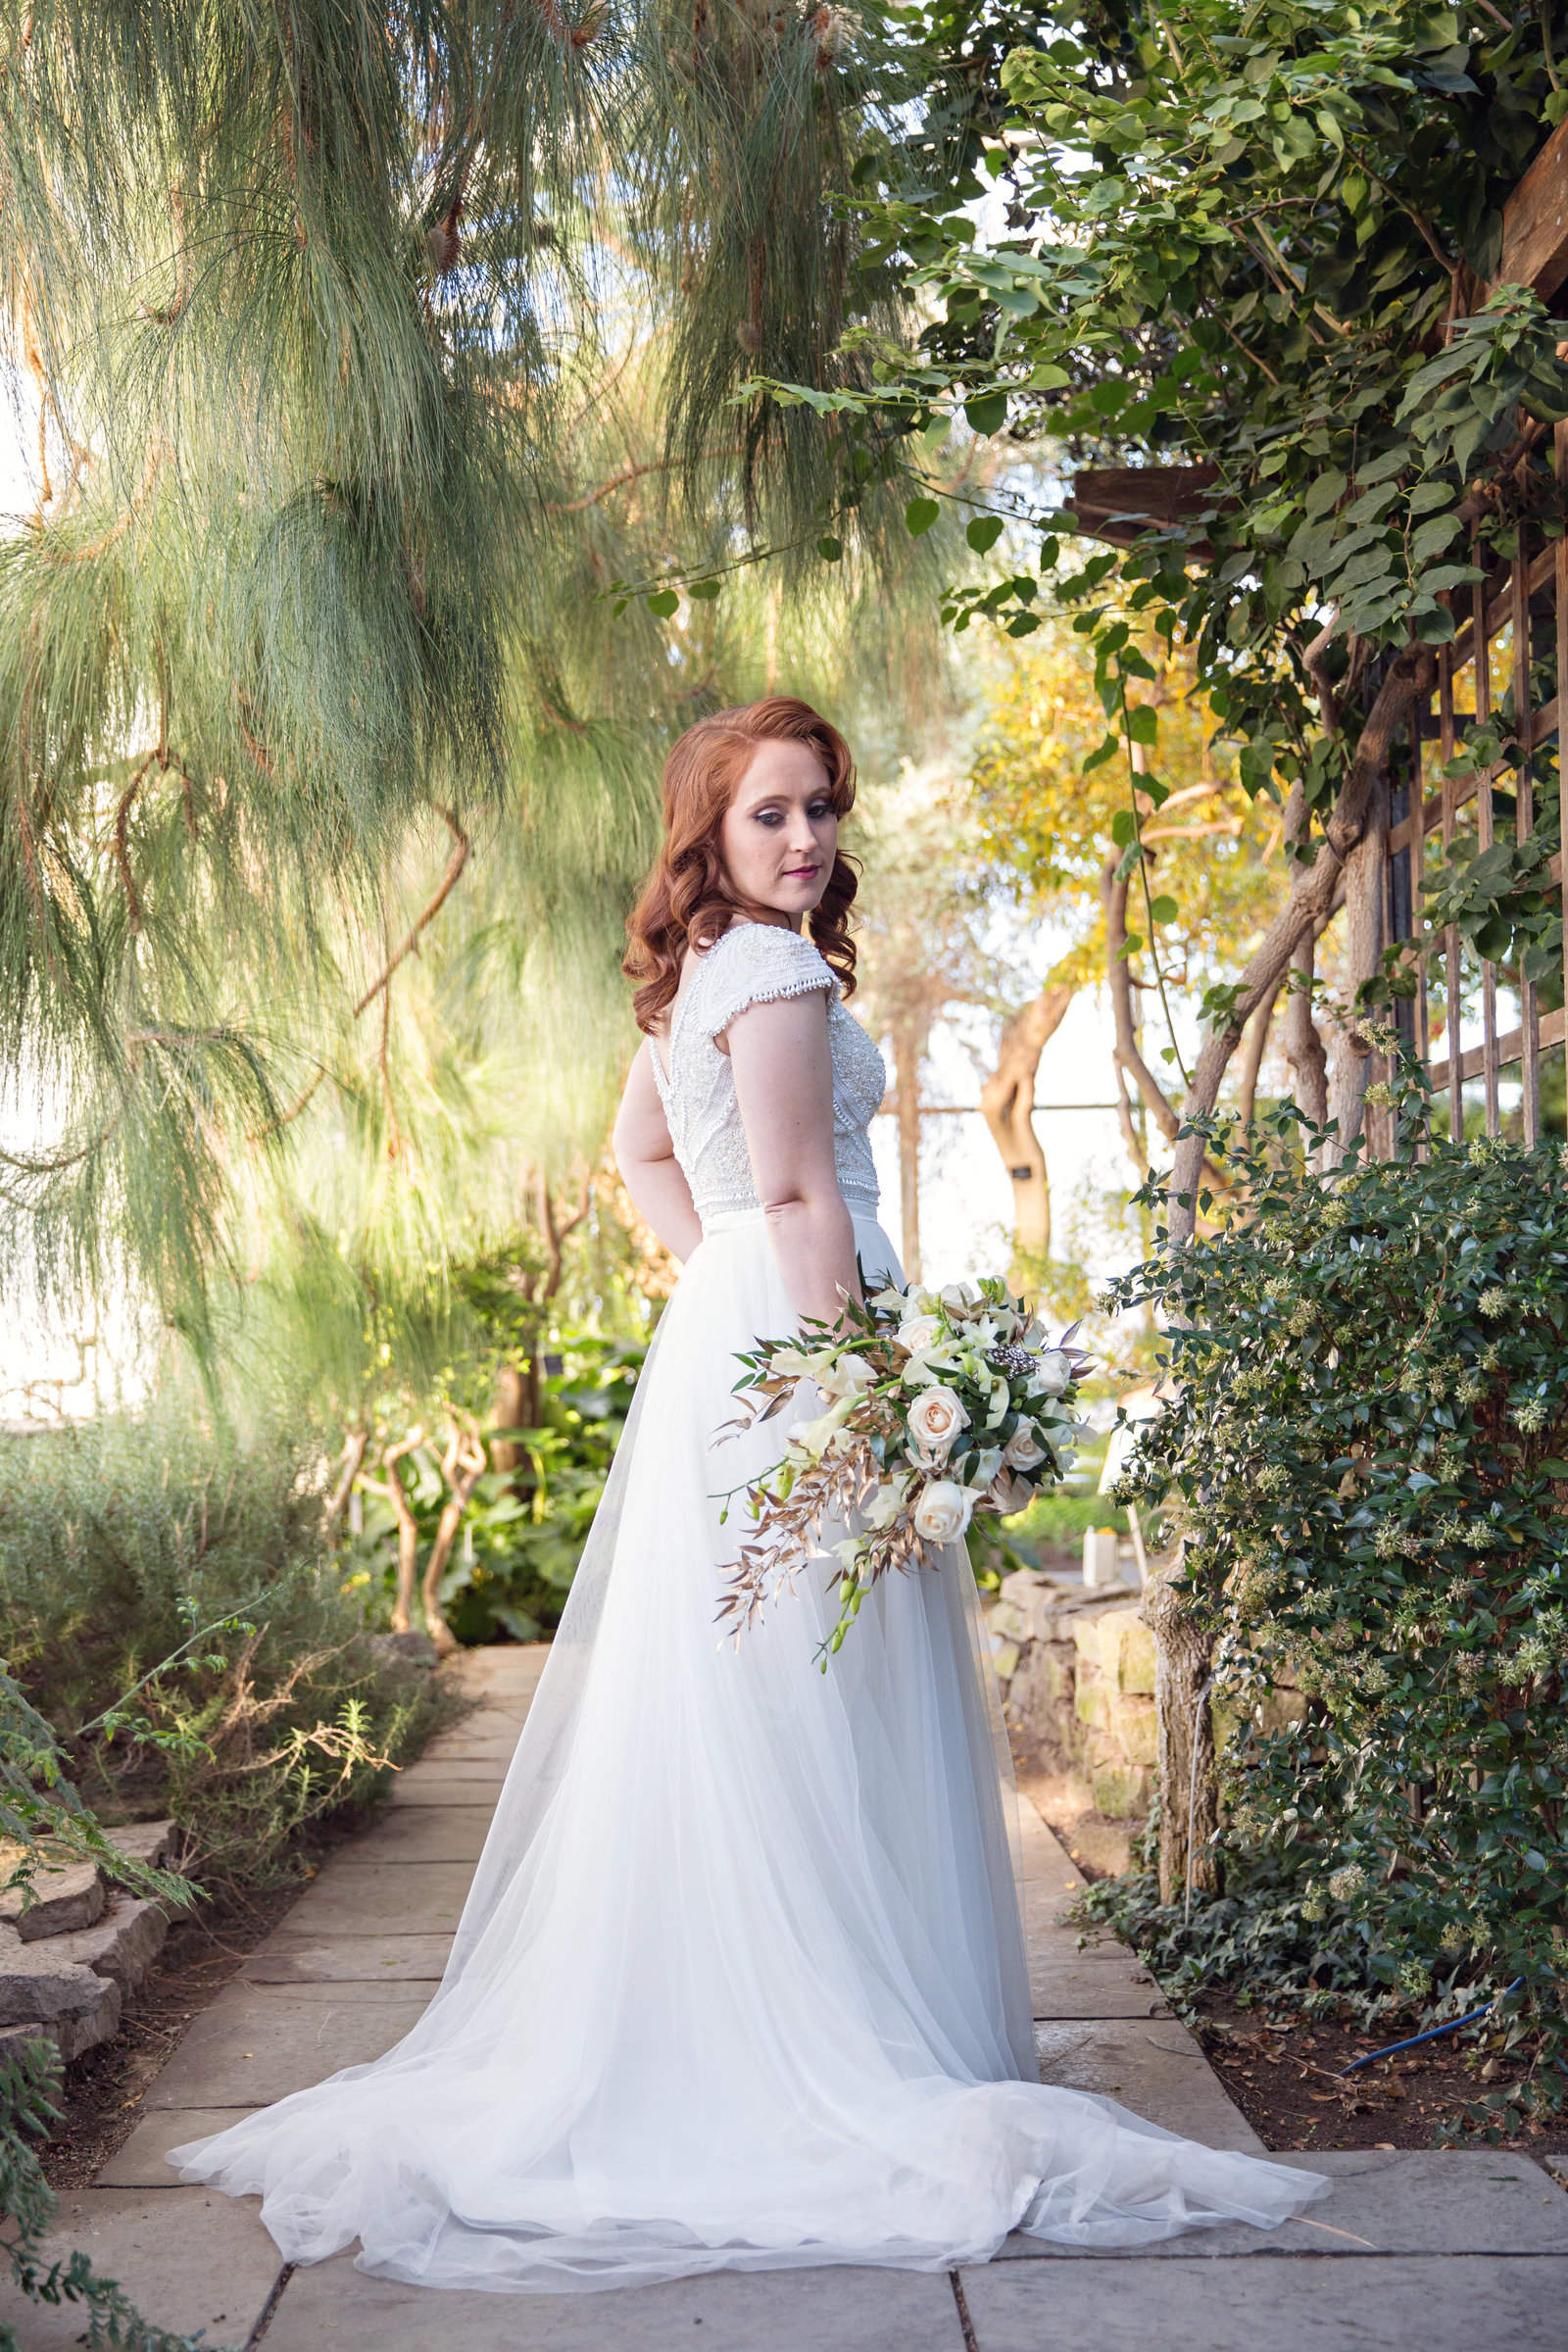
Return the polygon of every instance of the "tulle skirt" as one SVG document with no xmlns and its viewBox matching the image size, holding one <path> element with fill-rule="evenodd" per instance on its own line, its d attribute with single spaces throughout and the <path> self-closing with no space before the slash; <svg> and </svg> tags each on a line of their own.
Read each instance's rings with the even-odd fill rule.
<svg viewBox="0 0 1568 2352">
<path fill-rule="evenodd" d="M 956 1549 L 938 1571 L 883 1580 L 825 1674 L 812 1657 L 837 1613 L 820 1565 L 737 1643 L 716 1631 L 714 1609 L 744 1523 L 716 1497 L 776 1456 L 778 1425 L 715 1444 L 735 1410 L 733 1352 L 793 1323 L 760 1217 L 711 1223 L 664 1313 L 595 1528 L 507 1782 L 441 1987 L 416 2029 L 390 2052 L 170 2155 L 182 2178 L 263 2197 L 262 2218 L 287 2260 L 310 2263 L 360 2240 L 362 2270 L 427 2286 L 547 2291 L 630 2285 L 714 2269 L 855 2263 L 930 2270 L 991 2256 L 1012 2229 L 1081 2248 L 1144 2244 L 1222 2219 L 1276 2225 L 1327 2186 L 1310 2175 L 1176 2139 L 1102 2098 L 1038 2083 L 1014 1865 L 1010 1780 L 972 1578 Z M 879 1225 L 856 1219 L 867 1275 L 897 1268 Z"/>
</svg>

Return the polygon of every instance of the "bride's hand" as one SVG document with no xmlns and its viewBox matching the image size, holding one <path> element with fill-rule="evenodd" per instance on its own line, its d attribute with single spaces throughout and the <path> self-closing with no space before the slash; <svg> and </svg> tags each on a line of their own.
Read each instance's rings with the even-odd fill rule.
<svg viewBox="0 0 1568 2352">
<path fill-rule="evenodd" d="M 774 1253 L 792 1304 L 801 1318 L 836 1325 L 843 1315 L 843 1294 L 859 1300 L 853 1223 L 839 1186 L 834 1152 L 833 1075 L 825 991 L 752 1005 L 731 1021 L 722 1041 L 730 1054 L 758 1199 L 764 1210 Z"/>
</svg>

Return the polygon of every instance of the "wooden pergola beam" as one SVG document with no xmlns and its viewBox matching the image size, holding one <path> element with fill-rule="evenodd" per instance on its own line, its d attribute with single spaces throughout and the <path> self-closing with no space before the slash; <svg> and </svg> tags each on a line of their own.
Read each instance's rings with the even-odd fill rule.
<svg viewBox="0 0 1568 2352">
<path fill-rule="evenodd" d="M 1530 286 L 1545 301 L 1568 279 L 1568 122 L 1565 119 L 1544 144 L 1504 205 L 1502 247 L 1495 283 Z"/>
<path fill-rule="evenodd" d="M 1144 530 L 1173 526 L 1203 511 L 1217 469 L 1200 465 L 1088 469 L 1073 476 L 1070 501 L 1080 533 L 1117 547 L 1129 548 Z M 1526 284 L 1546 301 L 1568 280 L 1568 122 L 1565 118 L 1544 145 L 1504 206 L 1501 255 L 1495 284 Z"/>
<path fill-rule="evenodd" d="M 1072 477 L 1070 502 L 1081 533 L 1119 547 L 1130 547 L 1145 530 L 1171 527 L 1200 514 L 1209 504 L 1218 469 L 1209 464 L 1188 466 L 1085 469 Z"/>
</svg>

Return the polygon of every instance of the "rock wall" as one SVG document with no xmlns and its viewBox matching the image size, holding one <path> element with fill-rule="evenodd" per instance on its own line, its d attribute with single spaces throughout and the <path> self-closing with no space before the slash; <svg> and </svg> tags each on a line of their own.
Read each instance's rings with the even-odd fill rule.
<svg viewBox="0 0 1568 2352">
<path fill-rule="evenodd" d="M 1091 1813 L 1134 1829 L 1149 1815 L 1156 1763 L 1153 1639 L 1138 1615 L 1138 1594 L 1131 1591 L 1089 1592 L 1027 1569 L 1006 1577 L 988 1616 L 1004 1713 L 1021 1767 L 1058 1783 L 1056 1806 L 1070 1815 Z"/>
<path fill-rule="evenodd" d="M 116 2034 L 126 1999 L 138 1988 L 168 1935 L 169 1916 L 161 1902 L 135 1897 L 92 1865 L 67 1861 L 38 1875 L 35 1901 L 24 1911 L 16 1888 L 0 1898 L 0 2052 L 37 2038 L 53 2039 L 67 2062 Z M 176 1826 L 168 1820 L 106 1831 L 109 1839 L 127 1855 L 154 1867 L 168 1861 Z"/>
<path fill-rule="evenodd" d="M 1054 1829 L 1085 1850 L 1073 1856 L 1097 1871 L 1125 1870 L 1150 1810 L 1158 1769 L 1154 1644 L 1135 1591 L 1093 1591 L 1031 1569 L 1006 1577 L 987 1615 L 1004 1708 L 1020 1779 Z M 1252 1708 L 1257 1729 L 1268 1733 L 1306 1719 L 1308 1701 L 1283 1677 Z M 1234 1710 L 1218 1700 L 1213 1707 L 1216 1745 L 1222 1749 L 1238 1723 Z"/>
</svg>

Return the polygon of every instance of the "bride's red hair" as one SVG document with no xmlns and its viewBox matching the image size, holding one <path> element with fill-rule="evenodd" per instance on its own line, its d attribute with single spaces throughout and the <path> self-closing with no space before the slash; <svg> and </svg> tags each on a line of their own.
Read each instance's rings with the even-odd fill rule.
<svg viewBox="0 0 1568 2352">
<path fill-rule="evenodd" d="M 769 911 L 742 899 L 722 864 L 719 844 L 722 822 L 738 785 L 759 744 L 788 740 L 808 745 L 825 768 L 831 805 L 841 819 L 855 804 L 855 770 L 849 747 L 837 730 L 808 704 L 794 697 L 770 696 L 753 705 L 721 710 L 699 721 L 678 740 L 665 762 L 662 783 L 666 839 L 628 923 L 628 950 L 621 969 L 636 985 L 633 1003 L 636 1022 L 651 1033 L 677 994 L 683 956 L 688 946 L 704 951 L 725 931 L 735 916 L 758 920 Z M 808 918 L 810 938 L 850 994 L 854 992 L 856 953 L 848 931 L 848 911 L 858 888 L 855 869 L 840 852 L 821 902 Z"/>
</svg>

